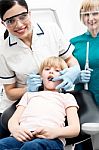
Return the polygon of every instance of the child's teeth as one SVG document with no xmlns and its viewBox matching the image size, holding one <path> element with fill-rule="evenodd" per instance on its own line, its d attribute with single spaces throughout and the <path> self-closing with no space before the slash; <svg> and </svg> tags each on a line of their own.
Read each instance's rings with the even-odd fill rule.
<svg viewBox="0 0 99 150">
<path fill-rule="evenodd" d="M 52 77 L 47 80 L 52 81 L 53 77 Z"/>
</svg>

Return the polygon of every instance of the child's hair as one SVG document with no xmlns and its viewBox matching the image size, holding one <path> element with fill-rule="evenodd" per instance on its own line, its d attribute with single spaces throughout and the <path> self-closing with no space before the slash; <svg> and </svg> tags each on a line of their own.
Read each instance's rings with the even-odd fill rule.
<svg viewBox="0 0 99 150">
<path fill-rule="evenodd" d="M 7 11 L 12 8 L 15 4 L 20 4 L 18 5 L 22 6 L 27 9 L 28 12 L 28 6 L 25 0 L 0 0 L 0 17 L 3 21 L 3 17 L 6 12 Z"/>
<path fill-rule="evenodd" d="M 99 0 L 83 0 L 83 1 L 80 8 L 80 18 L 80 20 L 82 15 L 81 14 L 83 12 L 90 12 L 92 10 L 99 11 Z"/>
<path fill-rule="evenodd" d="M 41 63 L 41 64 L 39 72 L 39 74 L 41 74 L 44 68 L 47 67 L 56 67 L 54 68 L 60 67 L 63 71 L 63 69 L 67 68 L 67 64 L 66 63 L 63 59 L 59 57 L 52 56 L 47 58 Z"/>
</svg>

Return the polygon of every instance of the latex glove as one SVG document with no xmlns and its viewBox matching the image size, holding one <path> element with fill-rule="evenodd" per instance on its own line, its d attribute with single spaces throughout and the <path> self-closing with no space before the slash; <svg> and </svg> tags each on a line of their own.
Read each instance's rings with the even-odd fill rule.
<svg viewBox="0 0 99 150">
<path fill-rule="evenodd" d="M 55 81 L 62 80 L 62 84 L 61 82 L 56 88 L 57 89 L 62 89 L 67 90 L 71 88 L 72 88 L 72 87 L 80 72 L 80 68 L 79 65 L 75 65 L 75 66 L 68 68 L 63 69 L 65 70 L 60 71 L 60 76 L 58 77 L 53 78 L 52 82 L 53 81 Z"/>
<path fill-rule="evenodd" d="M 88 70 L 84 70 L 80 71 L 80 73 L 76 81 L 75 80 L 75 84 L 78 83 L 88 83 L 90 81 L 91 73 L 92 70 L 89 68 Z"/>
<path fill-rule="evenodd" d="M 27 81 L 27 91 L 30 92 L 34 92 L 38 91 L 38 88 L 42 85 L 42 81 L 40 75 L 39 75 L 32 73 L 28 76 Z"/>
</svg>

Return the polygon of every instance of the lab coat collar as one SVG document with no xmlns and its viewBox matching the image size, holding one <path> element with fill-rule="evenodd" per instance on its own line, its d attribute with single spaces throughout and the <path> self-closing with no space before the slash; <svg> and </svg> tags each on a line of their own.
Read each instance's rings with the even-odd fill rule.
<svg viewBox="0 0 99 150">
<path fill-rule="evenodd" d="M 41 26 L 37 23 L 37 35 L 44 35 L 44 32 Z"/>
<path fill-rule="evenodd" d="M 44 35 L 44 32 L 41 26 L 37 23 L 33 28 L 33 34 L 34 32 L 34 27 L 35 29 L 35 33 L 37 36 L 42 35 Z M 9 34 L 9 45 L 10 47 L 14 45 L 16 45 L 19 40 L 18 38 L 14 36 L 10 33 Z"/>
<path fill-rule="evenodd" d="M 10 47 L 17 44 L 17 42 L 16 37 L 9 33 L 9 45 Z"/>
</svg>

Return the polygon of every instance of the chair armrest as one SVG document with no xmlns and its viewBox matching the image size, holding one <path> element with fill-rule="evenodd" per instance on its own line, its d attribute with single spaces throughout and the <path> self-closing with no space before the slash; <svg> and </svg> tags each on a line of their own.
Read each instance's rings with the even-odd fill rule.
<svg viewBox="0 0 99 150">
<path fill-rule="evenodd" d="M 8 121 L 11 117 L 15 111 L 16 110 L 16 106 L 20 100 L 18 100 L 14 103 L 3 112 L 1 116 L 1 123 L 2 127 L 6 130 L 8 130 Z"/>
<path fill-rule="evenodd" d="M 99 123 L 83 123 L 81 126 L 82 131 L 86 133 L 87 134 L 91 135 L 95 135 L 95 134 L 99 133 Z"/>
</svg>

